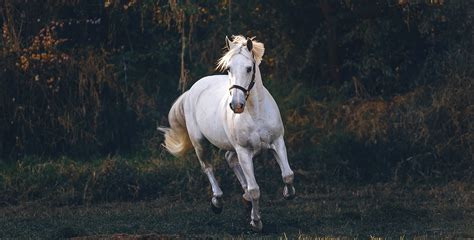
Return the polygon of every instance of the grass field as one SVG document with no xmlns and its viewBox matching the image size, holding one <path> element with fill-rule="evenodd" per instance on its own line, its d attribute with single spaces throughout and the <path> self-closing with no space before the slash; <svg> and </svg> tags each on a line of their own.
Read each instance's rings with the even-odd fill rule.
<svg viewBox="0 0 474 240">
<path fill-rule="evenodd" d="M 178 238 L 189 237 L 276 238 L 297 238 L 302 239 L 358 237 L 374 239 L 378 237 L 395 239 L 410 238 L 428 239 L 435 238 L 474 238 L 474 184 L 456 181 L 437 185 L 421 184 L 402 185 L 398 184 L 372 184 L 353 186 L 334 186 L 321 184 L 315 185 L 307 193 L 298 195 L 293 201 L 285 201 L 280 195 L 275 193 L 276 189 L 262 189 L 263 193 L 261 202 L 264 231 L 258 234 L 250 231 L 248 214 L 244 209 L 237 191 L 230 190 L 225 193 L 225 204 L 223 213 L 217 216 L 210 211 L 208 201 L 202 198 L 206 196 L 207 183 L 203 182 L 203 196 L 198 196 L 198 200 L 188 200 L 178 197 L 162 197 L 155 200 L 55 206 L 39 202 L 23 203 L 19 205 L 4 206 L 0 208 L 0 238 L 59 238 L 100 239 L 105 238 L 128 239 L 155 239 L 165 237 Z"/>
</svg>

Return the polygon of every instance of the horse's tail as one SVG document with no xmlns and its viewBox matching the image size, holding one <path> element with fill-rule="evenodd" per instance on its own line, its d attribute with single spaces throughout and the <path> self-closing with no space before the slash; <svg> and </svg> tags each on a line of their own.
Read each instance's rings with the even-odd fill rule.
<svg viewBox="0 0 474 240">
<path fill-rule="evenodd" d="M 186 152 L 192 148 L 192 145 L 187 131 L 184 112 L 183 105 L 183 101 L 186 95 L 185 91 L 175 102 L 172 106 L 168 116 L 170 128 L 162 127 L 157 128 L 164 133 L 165 139 L 163 146 L 172 154 L 177 157 L 182 157 Z"/>
</svg>

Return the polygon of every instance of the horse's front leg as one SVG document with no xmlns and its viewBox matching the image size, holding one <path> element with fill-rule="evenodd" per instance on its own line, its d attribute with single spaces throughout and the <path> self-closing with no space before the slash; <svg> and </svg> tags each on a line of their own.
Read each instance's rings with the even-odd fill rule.
<svg viewBox="0 0 474 240">
<path fill-rule="evenodd" d="M 239 162 L 246 180 L 247 184 L 247 193 L 252 203 L 251 217 L 251 221 L 250 223 L 252 227 L 255 231 L 262 231 L 263 225 L 261 219 L 259 206 L 260 190 L 255 178 L 253 163 L 253 152 L 247 149 L 243 148 L 237 148 L 236 150 Z"/>
<path fill-rule="evenodd" d="M 295 195 L 295 189 L 293 185 L 294 175 L 294 174 L 289 165 L 287 155 L 286 147 L 283 138 L 283 136 L 281 136 L 273 143 L 273 147 L 272 152 L 274 156 L 280 167 L 283 180 L 283 181 L 285 185 L 283 192 L 285 199 L 293 199 Z"/>
</svg>

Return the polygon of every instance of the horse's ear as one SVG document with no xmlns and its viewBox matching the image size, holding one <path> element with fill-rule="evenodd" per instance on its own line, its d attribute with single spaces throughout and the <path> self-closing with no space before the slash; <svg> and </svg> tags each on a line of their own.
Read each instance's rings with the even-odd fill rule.
<svg viewBox="0 0 474 240">
<path fill-rule="evenodd" d="M 226 35 L 225 40 L 226 44 L 226 48 L 229 50 L 231 50 L 232 43 Z"/>
<path fill-rule="evenodd" d="M 249 37 L 247 40 L 247 44 L 246 45 L 250 53 L 252 51 L 253 45 L 252 41 Z"/>
</svg>

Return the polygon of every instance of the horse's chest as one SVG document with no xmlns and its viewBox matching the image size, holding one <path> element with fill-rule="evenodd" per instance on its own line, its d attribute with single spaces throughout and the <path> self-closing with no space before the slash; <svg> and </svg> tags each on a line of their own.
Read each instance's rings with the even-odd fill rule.
<svg viewBox="0 0 474 240">
<path fill-rule="evenodd" d="M 250 147 L 257 151 L 270 148 L 270 147 L 273 142 L 280 134 L 277 128 L 267 125 L 269 124 L 265 124 L 259 123 L 261 124 L 256 124 L 251 127 L 246 129 L 242 129 L 239 135 L 239 140 L 238 138 L 239 145 L 244 146 Z"/>
<path fill-rule="evenodd" d="M 270 144 L 273 142 L 274 138 L 274 131 L 268 128 L 261 128 L 256 130 L 256 134 L 259 139 L 259 141 L 263 144 Z"/>
</svg>

